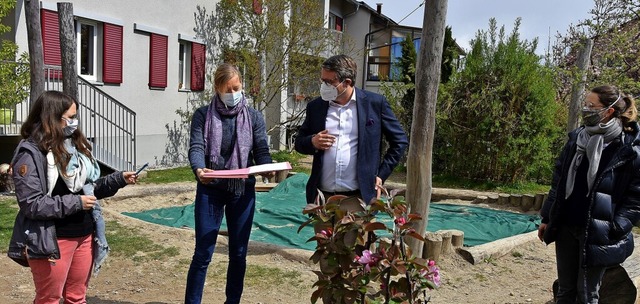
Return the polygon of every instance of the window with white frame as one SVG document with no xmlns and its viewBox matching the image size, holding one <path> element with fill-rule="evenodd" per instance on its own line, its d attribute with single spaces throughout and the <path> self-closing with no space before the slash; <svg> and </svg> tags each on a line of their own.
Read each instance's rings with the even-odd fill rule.
<svg viewBox="0 0 640 304">
<path fill-rule="evenodd" d="M 196 39 L 192 37 L 180 34 L 179 35 L 179 49 L 178 86 L 178 90 L 193 91 L 200 91 L 204 90 L 205 72 L 206 46 Z"/>
<path fill-rule="evenodd" d="M 114 84 L 122 84 L 123 40 L 123 27 L 118 20 L 106 18 L 109 22 L 101 21 L 91 18 L 76 17 L 75 30 L 77 42 L 76 58 L 78 75 L 88 80 Z M 59 20 L 56 10 L 41 8 L 41 24 L 44 64 L 58 67 L 62 65 L 59 35 Z"/>
<path fill-rule="evenodd" d="M 179 78 L 178 90 L 189 90 L 191 87 L 191 42 L 183 41 L 179 41 L 179 69 L 178 67 L 179 74 Z"/>
<path fill-rule="evenodd" d="M 100 30 L 97 22 L 81 19 L 76 22 L 76 28 L 78 71 L 78 75 L 88 80 L 99 81 L 98 76 L 101 75 L 100 68 L 101 49 L 99 46 L 100 40 L 98 39 Z"/>
</svg>

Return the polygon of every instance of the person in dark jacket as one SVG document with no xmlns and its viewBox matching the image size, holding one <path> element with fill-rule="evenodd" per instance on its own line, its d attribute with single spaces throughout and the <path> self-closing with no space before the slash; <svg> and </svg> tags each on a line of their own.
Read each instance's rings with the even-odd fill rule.
<svg viewBox="0 0 640 304">
<path fill-rule="evenodd" d="M 22 140 L 16 149 L 12 163 L 16 197 L 20 208 L 16 218 L 8 252 L 8 256 L 20 264 L 31 267 L 36 293 L 33 303 L 40 304 L 58 303 L 62 297 L 65 303 L 86 303 L 86 293 L 95 256 L 95 220 L 92 211 L 97 199 L 112 196 L 121 188 L 136 181 L 135 172 L 116 172 L 95 180 L 92 194 L 83 193 L 82 187 L 86 182 L 89 169 L 72 160 L 85 159 L 89 164 L 93 160 L 90 143 L 78 128 L 77 108 L 79 104 L 69 96 L 57 91 L 46 91 L 36 100 L 21 130 Z M 70 190 L 69 183 L 76 185 L 77 192 Z"/>
<path fill-rule="evenodd" d="M 246 265 L 246 257 L 255 208 L 255 186 L 256 180 L 254 176 L 244 179 L 213 179 L 205 173 L 222 170 L 246 168 L 250 166 L 272 163 L 267 139 L 265 122 L 260 112 L 250 107 L 242 91 L 242 82 L 241 75 L 237 68 L 230 64 L 222 64 L 217 69 L 214 76 L 215 93 L 209 105 L 197 109 L 193 116 L 191 126 L 189 156 L 190 163 L 197 180 L 197 184 L 194 215 L 195 219 L 195 249 L 187 277 L 185 303 L 201 303 L 206 275 L 215 247 L 223 216 L 226 216 L 229 241 L 229 257 L 226 287 L 226 304 L 239 303 L 242 295 Z M 262 176 L 271 176 L 275 173 L 271 172 Z"/>
<path fill-rule="evenodd" d="M 637 121 L 637 112 L 634 99 L 612 86 L 606 85 L 593 88 L 586 96 L 582 110 L 582 126 L 569 133 L 569 139 L 556 163 L 551 189 L 541 211 L 542 222 L 538 230 L 538 237 L 547 244 L 555 241 L 558 278 L 557 303 L 598 303 L 600 284 L 606 268 L 620 263 L 630 256 L 634 248 L 632 228 L 640 219 L 640 160 L 638 156 L 640 140 Z"/>
</svg>

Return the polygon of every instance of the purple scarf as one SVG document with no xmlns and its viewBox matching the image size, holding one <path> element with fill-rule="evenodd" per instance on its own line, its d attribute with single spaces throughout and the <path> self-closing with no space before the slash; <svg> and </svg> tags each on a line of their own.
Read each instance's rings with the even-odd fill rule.
<svg viewBox="0 0 640 304">
<path fill-rule="evenodd" d="M 228 108 L 219 98 L 217 93 L 208 107 L 204 132 L 205 148 L 210 158 L 211 167 L 215 167 L 220 157 L 222 134 L 222 128 L 221 115 L 226 116 L 236 116 L 235 143 L 230 157 L 225 165 L 225 169 L 234 169 L 245 168 L 248 163 L 248 157 L 253 145 L 253 131 L 247 103 L 244 97 L 234 108 Z M 244 190 L 244 181 L 241 179 L 233 179 L 229 181 L 228 190 L 240 195 Z"/>
</svg>

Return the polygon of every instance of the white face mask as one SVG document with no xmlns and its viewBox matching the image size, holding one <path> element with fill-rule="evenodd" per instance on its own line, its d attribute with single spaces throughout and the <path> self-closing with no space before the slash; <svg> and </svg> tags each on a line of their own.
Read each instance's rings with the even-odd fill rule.
<svg viewBox="0 0 640 304">
<path fill-rule="evenodd" d="M 64 127 L 63 132 L 66 137 L 68 137 L 72 135 L 77 129 L 78 127 L 78 119 L 70 119 L 72 120 L 63 119 L 66 121 L 67 125 Z"/>
<path fill-rule="evenodd" d="M 243 97 L 243 93 L 240 91 L 236 92 L 230 93 L 222 93 L 220 97 L 224 104 L 228 107 L 234 107 L 241 102 L 241 101 Z"/>
<path fill-rule="evenodd" d="M 340 95 L 345 92 L 343 90 L 343 92 L 339 94 L 338 91 L 337 86 L 335 87 L 323 81 L 320 86 L 320 94 L 322 99 L 326 101 L 335 101 L 339 95 Z M 337 85 L 343 84 L 341 83 Z"/>
</svg>

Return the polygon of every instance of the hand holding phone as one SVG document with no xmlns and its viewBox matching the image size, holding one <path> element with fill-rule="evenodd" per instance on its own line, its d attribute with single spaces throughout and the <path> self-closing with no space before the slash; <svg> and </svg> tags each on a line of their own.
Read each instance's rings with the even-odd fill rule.
<svg viewBox="0 0 640 304">
<path fill-rule="evenodd" d="M 148 165 L 148 162 L 146 163 L 138 169 L 135 173 L 136 176 L 140 174 Z"/>
</svg>

